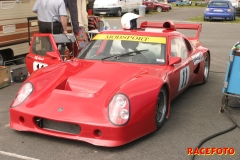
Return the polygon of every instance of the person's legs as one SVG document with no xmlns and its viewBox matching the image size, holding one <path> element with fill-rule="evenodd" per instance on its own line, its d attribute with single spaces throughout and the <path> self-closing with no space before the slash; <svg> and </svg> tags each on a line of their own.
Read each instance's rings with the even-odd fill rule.
<svg viewBox="0 0 240 160">
<path fill-rule="evenodd" d="M 40 33 L 51 33 L 51 25 L 50 27 L 49 22 L 39 22 L 39 29 Z"/>
<path fill-rule="evenodd" d="M 63 33 L 63 28 L 61 23 L 59 22 L 53 22 L 53 34 L 59 34 Z"/>
<path fill-rule="evenodd" d="M 53 29 L 52 33 L 55 34 L 62 34 L 63 32 L 63 28 L 61 22 L 53 22 Z M 57 46 L 59 51 L 62 57 L 63 56 L 64 56 L 65 48 L 65 44 L 63 43 L 58 43 Z M 64 57 L 62 58 L 64 59 Z"/>
</svg>

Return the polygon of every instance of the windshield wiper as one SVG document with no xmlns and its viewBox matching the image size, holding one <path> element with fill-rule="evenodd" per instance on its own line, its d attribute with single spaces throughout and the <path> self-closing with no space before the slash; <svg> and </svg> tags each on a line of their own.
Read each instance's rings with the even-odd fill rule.
<svg viewBox="0 0 240 160">
<path fill-rule="evenodd" d="M 103 60 L 114 57 L 118 57 L 128 55 L 134 53 L 141 54 L 139 53 L 143 51 L 147 51 L 150 49 L 147 49 L 143 50 L 138 50 L 134 51 L 121 54 L 117 54 L 106 57 L 105 57 L 100 60 Z"/>
</svg>

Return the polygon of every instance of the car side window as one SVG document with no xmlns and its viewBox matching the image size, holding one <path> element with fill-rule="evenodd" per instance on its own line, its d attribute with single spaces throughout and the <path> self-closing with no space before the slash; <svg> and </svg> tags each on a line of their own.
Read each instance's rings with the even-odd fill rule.
<svg viewBox="0 0 240 160">
<path fill-rule="evenodd" d="M 48 52 L 50 52 L 54 51 L 53 47 L 50 41 L 50 38 L 47 36 L 40 36 L 38 37 L 34 37 L 34 40 L 32 46 L 32 53 L 42 56 L 46 56 L 47 51 Z"/>
<path fill-rule="evenodd" d="M 172 39 L 171 40 L 171 56 L 176 57 L 181 57 L 182 59 L 183 60 L 187 58 L 188 56 L 188 54 L 186 46 L 184 40 L 181 38 L 174 38 Z"/>
<path fill-rule="evenodd" d="M 187 49 L 189 52 L 193 50 L 193 49 L 190 42 L 186 39 L 184 39 Z"/>
</svg>

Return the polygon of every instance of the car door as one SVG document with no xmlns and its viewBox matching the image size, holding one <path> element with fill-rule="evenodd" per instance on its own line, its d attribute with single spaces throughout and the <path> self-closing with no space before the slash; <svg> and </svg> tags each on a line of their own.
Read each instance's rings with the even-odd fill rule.
<svg viewBox="0 0 240 160">
<path fill-rule="evenodd" d="M 170 57 L 181 57 L 181 62 L 174 65 L 172 71 L 172 72 L 169 76 L 169 80 L 171 91 L 170 95 L 173 99 L 174 98 L 187 88 L 191 82 L 193 78 L 192 77 L 193 70 L 192 69 L 193 65 L 192 58 L 189 56 L 191 52 L 189 50 L 187 47 L 185 40 L 181 37 L 172 37 L 170 40 Z"/>
<path fill-rule="evenodd" d="M 32 40 L 29 53 L 26 56 L 26 64 L 29 74 L 39 69 L 53 64 L 58 63 L 62 61 L 62 59 L 59 52 L 55 42 L 52 35 L 50 34 L 35 34 L 32 38 Z"/>
</svg>

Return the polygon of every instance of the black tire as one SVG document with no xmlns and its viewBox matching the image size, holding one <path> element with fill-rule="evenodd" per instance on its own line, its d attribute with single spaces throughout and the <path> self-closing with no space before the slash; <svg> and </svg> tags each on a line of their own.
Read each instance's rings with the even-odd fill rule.
<svg viewBox="0 0 240 160">
<path fill-rule="evenodd" d="M 116 15 L 117 17 L 121 17 L 122 15 L 122 10 L 119 8 Z"/>
<path fill-rule="evenodd" d="M 158 6 L 156 9 L 157 12 L 162 12 L 162 10 L 163 12 L 162 7 Z"/>
<path fill-rule="evenodd" d="M 208 83 L 207 82 L 209 76 L 210 64 L 210 56 L 208 52 L 204 61 L 204 66 L 202 67 L 204 67 L 203 82 L 202 84 Z"/>
<path fill-rule="evenodd" d="M 204 15 L 204 21 L 208 21 L 207 20 Z"/>
<path fill-rule="evenodd" d="M 4 62 L 6 61 L 6 57 L 5 54 L 1 53 L 0 54 L 0 66 L 4 66 Z"/>
<path fill-rule="evenodd" d="M 165 87 L 162 87 L 159 93 L 156 105 L 155 116 L 155 121 L 157 129 L 158 130 L 162 127 L 165 121 L 166 117 L 168 102 L 168 96 L 167 91 Z"/>
</svg>

